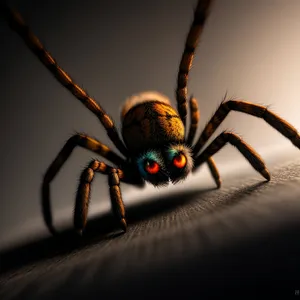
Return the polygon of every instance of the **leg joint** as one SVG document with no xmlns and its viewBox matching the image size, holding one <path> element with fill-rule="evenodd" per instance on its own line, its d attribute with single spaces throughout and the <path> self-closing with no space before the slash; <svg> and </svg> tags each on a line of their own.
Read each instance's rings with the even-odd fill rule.
<svg viewBox="0 0 300 300">
<path fill-rule="evenodd" d="M 241 143 L 242 142 L 241 138 L 237 135 L 233 133 L 228 131 L 225 131 L 222 133 L 226 141 L 227 143 L 227 141 L 233 145 L 236 145 Z"/>
<path fill-rule="evenodd" d="M 90 183 L 91 183 L 94 177 L 94 170 L 90 168 L 86 168 L 83 172 L 81 178 L 81 182 Z"/>
<path fill-rule="evenodd" d="M 230 100 L 226 102 L 223 104 L 227 104 L 227 107 L 231 110 L 233 110 L 241 112 L 255 116 L 260 118 L 264 118 L 264 114 L 268 111 L 266 107 L 261 105 L 250 103 L 251 102 L 232 100 Z"/>
<path fill-rule="evenodd" d="M 70 144 L 74 145 L 79 144 L 81 143 L 79 142 L 83 140 L 81 139 L 85 139 L 85 136 L 82 134 L 77 133 L 77 134 L 74 135 L 68 139 L 67 143 Z"/>
<path fill-rule="evenodd" d="M 109 175 L 109 186 L 111 187 L 115 186 L 119 186 L 120 183 L 119 176 L 116 169 L 112 169 Z"/>
</svg>

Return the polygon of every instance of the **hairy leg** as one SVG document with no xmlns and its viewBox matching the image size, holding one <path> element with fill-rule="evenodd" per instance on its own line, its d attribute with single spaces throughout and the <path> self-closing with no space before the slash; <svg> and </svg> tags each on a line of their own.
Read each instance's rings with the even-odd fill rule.
<svg viewBox="0 0 300 300">
<path fill-rule="evenodd" d="M 222 187 L 221 186 L 221 180 L 220 175 L 215 162 L 212 157 L 210 157 L 207 159 L 207 163 L 211 174 L 218 188 Z"/>
<path fill-rule="evenodd" d="M 120 187 L 120 179 L 124 179 L 124 174 L 122 170 L 111 167 L 104 163 L 97 160 L 93 160 L 86 169 L 82 172 L 78 189 L 76 197 L 76 201 L 74 215 L 74 226 L 77 232 L 81 234 L 85 227 L 87 222 L 88 206 L 90 197 L 91 185 L 94 178 L 95 172 L 103 174 L 108 175 L 108 181 L 110 192 L 110 197 L 114 214 L 117 218 L 122 229 L 125 231 L 127 226 L 125 218 L 125 210 L 124 205 L 122 199 Z"/>
<path fill-rule="evenodd" d="M 192 145 L 193 141 L 195 137 L 198 125 L 200 118 L 200 112 L 197 101 L 193 96 L 192 98 L 191 96 L 189 105 L 190 109 L 190 119 L 191 119 L 189 132 L 188 135 L 186 142 L 188 145 Z M 207 161 L 208 166 L 211 174 L 218 188 L 221 186 L 221 182 L 220 175 L 218 171 L 217 167 L 212 157 L 209 157 Z"/>
<path fill-rule="evenodd" d="M 200 112 L 198 104 L 196 98 L 195 99 L 192 95 L 190 98 L 189 104 L 190 112 L 190 125 L 188 135 L 186 139 L 186 143 L 189 145 L 192 145 L 195 137 L 196 135 L 197 130 L 200 118 Z"/>
<path fill-rule="evenodd" d="M 237 135 L 233 133 L 224 131 L 217 137 L 212 142 L 199 156 L 195 158 L 194 170 L 207 160 L 208 158 L 212 156 L 228 143 L 229 143 L 236 147 L 243 155 L 247 159 L 254 169 L 262 175 L 266 180 L 270 181 L 270 175 L 262 159 L 256 151 L 249 145 L 245 142 Z"/>
<path fill-rule="evenodd" d="M 43 180 L 42 189 L 42 208 L 44 220 L 46 225 L 51 233 L 54 234 L 56 233 L 52 223 L 52 219 L 50 201 L 50 184 L 53 179 L 59 171 L 60 169 L 69 157 L 76 146 L 80 146 L 102 156 L 116 165 L 119 166 L 125 163 L 124 159 L 123 159 L 111 150 L 105 145 L 98 141 L 85 135 L 81 134 L 76 134 L 69 139 L 64 146 L 47 170 Z"/>
<path fill-rule="evenodd" d="M 187 105 L 187 88 L 188 78 L 189 72 L 191 68 L 196 48 L 199 42 L 207 17 L 208 17 L 212 1 L 213 0 L 199 0 L 195 9 L 193 23 L 192 23 L 188 34 L 185 43 L 184 51 L 182 55 L 179 67 L 176 92 L 177 108 L 181 119 L 184 125 L 186 125 Z"/>
<path fill-rule="evenodd" d="M 51 55 L 45 48 L 40 41 L 29 28 L 24 21 L 19 13 L 11 9 L 6 4 L 1 4 L 1 8 L 10 27 L 19 34 L 19 35 L 24 41 L 28 47 L 39 59 L 46 68 L 53 74 L 55 78 L 77 98 L 84 105 L 97 116 L 100 121 L 106 130 L 109 137 L 120 152 L 127 157 L 128 151 L 124 144 L 120 138 L 116 128 L 111 118 L 103 109 L 83 88 L 79 87 L 67 73 L 62 69 Z"/>
<path fill-rule="evenodd" d="M 229 100 L 221 104 L 213 116 L 209 121 L 204 129 L 197 142 L 193 147 L 193 151 L 196 156 L 204 145 L 213 134 L 218 127 L 224 120 L 228 114 L 232 110 L 241 112 L 255 116 L 263 119 L 270 125 L 291 141 L 296 147 L 300 148 L 300 137 L 296 129 L 290 124 L 279 116 L 274 113 L 270 111 L 266 107 L 248 102 L 244 101 L 234 100 Z"/>
</svg>

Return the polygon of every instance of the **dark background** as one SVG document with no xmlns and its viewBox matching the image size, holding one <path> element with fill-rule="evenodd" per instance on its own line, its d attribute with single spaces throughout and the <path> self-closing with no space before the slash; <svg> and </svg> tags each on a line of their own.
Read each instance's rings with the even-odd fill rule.
<svg viewBox="0 0 300 300">
<path fill-rule="evenodd" d="M 82 86 L 103 105 L 119 126 L 119 115 L 121 103 L 131 94 L 146 90 L 157 90 L 169 96 L 174 104 L 174 90 L 180 56 L 191 20 L 196 1 L 131 1 L 10 1 L 10 5 L 18 8 L 33 30 L 62 66 Z M 43 173 L 69 137 L 76 131 L 84 131 L 111 145 L 97 119 L 57 82 L 25 46 L 19 37 L 1 21 L 1 127 L 1 187 L 0 249 L 23 239 L 26 232 L 26 239 L 43 228 L 40 214 L 39 190 Z M 300 81 L 300 24 L 299 17 L 300 3 L 296 0 L 281 1 L 273 0 L 256 1 L 242 0 L 222 0 L 215 3 L 194 62 L 189 86 L 191 91 L 200 101 L 201 115 L 201 129 L 217 107 L 227 90 L 229 96 L 241 97 L 250 101 L 269 105 L 294 125 L 299 127 L 299 109 Z M 72 208 L 80 170 L 89 161 L 91 154 L 78 148 L 52 184 L 54 214 L 57 225 L 63 220 L 72 221 Z M 224 123 L 223 128 L 233 129 L 244 136 L 248 142 L 259 150 L 272 146 L 290 146 L 289 142 L 260 120 L 233 112 Z M 95 181 L 90 211 L 94 214 L 110 208 L 107 200 L 106 178 L 99 176 Z M 232 147 L 228 147 L 214 157 L 218 163 L 228 163 L 239 155 Z M 130 189 L 124 185 L 124 200 L 130 202 Z"/>
<path fill-rule="evenodd" d="M 145 90 L 156 90 L 169 96 L 174 104 L 174 91 L 179 61 L 191 20 L 196 1 L 77 1 L 8 1 L 10 5 L 18 8 L 29 25 L 64 69 L 100 103 L 113 118 L 119 128 L 119 115 L 122 102 L 131 94 Z M 66 140 L 76 131 L 82 131 L 96 137 L 108 145 L 112 145 L 96 118 L 56 81 L 26 47 L 18 36 L 1 20 L 0 27 L 1 41 L 1 130 L 1 186 L 0 249 L 48 236 L 40 215 L 39 192 L 43 174 Z M 296 0 L 216 0 L 195 59 L 188 90 L 199 99 L 201 112 L 201 129 L 214 111 L 227 91 L 229 96 L 239 97 L 257 103 L 268 105 L 299 129 L 300 65 L 300 18 L 300 2 Z M 279 161 L 297 154 L 289 142 L 261 120 L 233 112 L 221 127 L 231 129 L 240 134 L 261 153 L 265 160 L 273 165 Z M 60 227 L 71 225 L 74 197 L 80 172 L 93 154 L 78 148 L 52 184 L 52 200 L 55 224 Z M 205 167 L 202 171 L 189 179 L 183 185 L 160 190 L 149 187 L 142 191 L 126 186 L 122 187 L 125 204 L 143 203 L 143 199 L 160 198 L 170 193 L 186 190 L 192 186 L 205 189 L 214 186 Z M 237 151 L 229 146 L 215 156 L 224 182 L 243 168 L 249 167 Z M 90 212 L 90 218 L 109 211 L 108 191 L 105 177 L 99 176 L 94 182 Z M 261 177 L 249 169 L 250 174 L 259 181 Z"/>
</svg>

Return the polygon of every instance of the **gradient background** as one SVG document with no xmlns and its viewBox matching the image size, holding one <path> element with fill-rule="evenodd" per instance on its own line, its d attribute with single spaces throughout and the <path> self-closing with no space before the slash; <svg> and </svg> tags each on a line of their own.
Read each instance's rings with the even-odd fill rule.
<svg viewBox="0 0 300 300">
<path fill-rule="evenodd" d="M 7 1 L 18 8 L 26 21 L 63 68 L 100 103 L 113 118 L 119 128 L 119 116 L 121 103 L 131 94 L 145 90 L 157 90 L 169 96 L 174 104 L 174 92 L 178 66 L 185 40 L 193 15 L 193 9 L 198 1 L 171 0 L 131 1 L 25 1 Z M 96 137 L 108 145 L 112 145 L 95 116 L 58 83 L 26 47 L 21 39 L 1 19 L 1 89 L 2 93 L 0 125 L 2 129 L 1 166 L 1 187 L 0 248 L 31 239 L 37 234 L 47 235 L 40 212 L 40 188 L 43 174 L 65 142 L 76 131 L 82 131 Z M 299 109 L 300 105 L 300 20 L 299 16 L 300 4 L 299 0 L 216 0 L 200 45 L 198 49 L 189 81 L 189 91 L 199 99 L 201 112 L 201 128 L 216 109 L 227 89 L 229 96 L 239 97 L 255 103 L 270 105 L 272 109 L 298 128 L 300 127 Z M 93 155 L 85 150 L 76 149 L 52 185 L 52 201 L 55 224 L 71 224 L 75 193 L 80 172 Z M 261 120 L 238 113 L 231 113 L 219 130 L 229 128 L 240 134 L 262 154 L 292 148 L 291 143 Z M 94 182 L 90 210 L 91 214 L 97 214 L 110 208 L 106 178 L 99 175 Z M 246 162 L 236 150 L 229 146 L 215 156 L 222 175 L 226 164 L 230 166 L 239 158 L 241 164 L 248 167 Z M 123 185 L 124 203 L 130 203 L 134 188 Z M 167 188 L 154 193 L 169 193 Z M 147 188 L 146 194 L 153 189 Z M 139 198 L 144 195 L 139 191 Z"/>
</svg>

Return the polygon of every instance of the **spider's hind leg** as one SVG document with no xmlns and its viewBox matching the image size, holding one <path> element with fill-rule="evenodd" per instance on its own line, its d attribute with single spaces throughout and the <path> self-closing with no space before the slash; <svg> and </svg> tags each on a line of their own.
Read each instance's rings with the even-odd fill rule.
<svg viewBox="0 0 300 300">
<path fill-rule="evenodd" d="M 193 142 L 196 135 L 196 133 L 198 125 L 200 118 L 200 112 L 196 98 L 192 97 L 191 97 L 189 101 L 190 113 L 190 126 L 188 135 L 186 139 L 186 143 L 191 146 Z M 221 186 L 221 180 L 219 172 L 215 163 L 212 157 L 207 158 L 207 163 L 211 174 L 218 188 L 222 187 Z"/>
<path fill-rule="evenodd" d="M 127 224 L 125 218 L 125 210 L 124 205 L 122 199 L 120 188 L 120 181 L 123 177 L 123 173 L 120 169 L 116 169 L 109 166 L 104 163 L 97 160 L 93 160 L 88 166 L 81 174 L 79 186 L 77 191 L 75 207 L 74 218 L 74 226 L 76 231 L 81 234 L 85 227 L 87 222 L 88 207 L 90 196 L 91 184 L 94 178 L 95 172 L 101 173 L 107 175 L 108 175 L 108 181 L 110 192 L 110 197 L 114 214 L 117 218 L 122 229 L 126 232 Z"/>
</svg>

